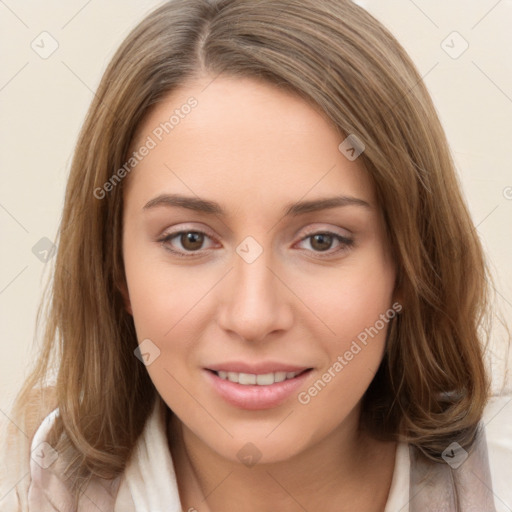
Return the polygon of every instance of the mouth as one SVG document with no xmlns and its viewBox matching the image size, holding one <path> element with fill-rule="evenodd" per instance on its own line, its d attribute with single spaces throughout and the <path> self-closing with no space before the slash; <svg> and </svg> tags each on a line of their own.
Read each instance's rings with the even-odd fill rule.
<svg viewBox="0 0 512 512">
<path fill-rule="evenodd" d="M 207 382 L 216 395 L 221 397 L 227 403 L 239 409 L 252 410 L 261 410 L 275 408 L 287 401 L 305 382 L 313 372 L 313 368 L 282 367 L 273 372 L 268 369 L 250 372 L 235 371 L 235 367 L 229 368 L 205 368 L 204 372 Z M 236 369 L 241 370 L 238 364 Z"/>
<path fill-rule="evenodd" d="M 252 373 L 237 372 L 222 370 L 217 371 L 215 370 L 208 370 L 223 380 L 227 380 L 233 383 L 248 386 L 252 385 L 261 386 L 268 386 L 296 378 L 296 377 L 312 370 L 312 368 L 307 368 L 303 370 L 287 372 L 285 371 L 280 371 L 256 374 Z"/>
</svg>

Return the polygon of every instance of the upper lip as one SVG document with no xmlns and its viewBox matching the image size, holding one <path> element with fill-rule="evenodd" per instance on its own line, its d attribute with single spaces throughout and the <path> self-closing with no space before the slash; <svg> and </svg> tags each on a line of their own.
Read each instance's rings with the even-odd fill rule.
<svg viewBox="0 0 512 512">
<path fill-rule="evenodd" d="M 207 367 L 208 370 L 217 371 L 224 371 L 238 373 L 258 374 L 256 375 L 279 372 L 300 372 L 312 368 L 307 366 L 299 366 L 285 363 L 275 362 L 250 363 L 239 361 L 232 361 L 212 365 Z"/>
</svg>

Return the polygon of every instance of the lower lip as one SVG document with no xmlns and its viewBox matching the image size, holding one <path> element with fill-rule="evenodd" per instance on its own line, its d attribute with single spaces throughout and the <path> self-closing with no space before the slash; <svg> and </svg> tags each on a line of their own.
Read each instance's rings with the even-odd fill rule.
<svg viewBox="0 0 512 512">
<path fill-rule="evenodd" d="M 292 379 L 288 379 L 282 382 L 262 386 L 258 385 L 245 385 L 232 382 L 221 378 L 210 370 L 205 370 L 207 377 L 217 393 L 229 403 L 234 406 L 242 409 L 253 410 L 260 410 L 272 408 L 278 406 L 291 396 L 294 392 L 298 390 L 310 374 L 312 370 L 305 371 Z"/>
</svg>

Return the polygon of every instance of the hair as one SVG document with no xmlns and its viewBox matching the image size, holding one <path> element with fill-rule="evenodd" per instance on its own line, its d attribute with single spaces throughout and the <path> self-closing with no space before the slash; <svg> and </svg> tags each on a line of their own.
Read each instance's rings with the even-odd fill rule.
<svg viewBox="0 0 512 512">
<path fill-rule="evenodd" d="M 347 0 L 173 0 L 158 7 L 137 25 L 120 46 L 105 71 L 80 132 L 70 170 L 48 303 L 42 351 L 17 397 L 14 410 L 22 414 L 33 393 L 56 370 L 54 394 L 46 407 L 59 407 L 60 413 L 51 434 L 55 449 L 69 458 L 68 472 L 76 492 L 91 476 L 112 479 L 122 472 L 158 396 L 146 370 L 133 353 L 138 344 L 132 316 L 127 312 L 121 291 L 125 280 L 122 250 L 123 180 L 102 200 L 93 194 L 126 162 L 138 127 L 149 111 L 169 93 L 201 76 L 247 77 L 273 84 L 296 94 L 320 109 L 343 137 L 353 133 L 366 147 L 360 157 L 374 184 L 397 267 L 396 287 L 404 309 L 389 324 L 383 361 L 363 399 L 361 426 L 377 438 L 408 441 L 431 459 L 440 460 L 442 452 L 454 439 L 467 450 L 472 447 L 491 388 L 484 357 L 489 325 L 489 274 L 483 251 L 462 194 L 443 128 L 421 77 L 407 53 L 385 27 L 361 7 Z"/>
</svg>

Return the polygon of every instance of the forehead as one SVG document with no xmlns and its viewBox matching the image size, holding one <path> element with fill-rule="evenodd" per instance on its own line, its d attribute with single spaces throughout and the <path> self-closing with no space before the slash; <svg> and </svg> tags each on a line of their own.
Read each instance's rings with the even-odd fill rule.
<svg viewBox="0 0 512 512">
<path fill-rule="evenodd" d="M 371 203 L 375 200 L 372 182 L 360 158 L 350 162 L 338 148 L 344 138 L 317 108 L 298 96 L 268 83 L 246 78 L 224 77 L 204 77 L 174 90 L 152 109 L 138 128 L 131 150 L 136 151 L 146 145 L 151 148 L 131 172 L 127 192 L 146 197 L 164 192 L 179 192 L 218 199 L 241 208 L 246 204 L 270 204 L 337 194 L 352 195 Z"/>
</svg>

